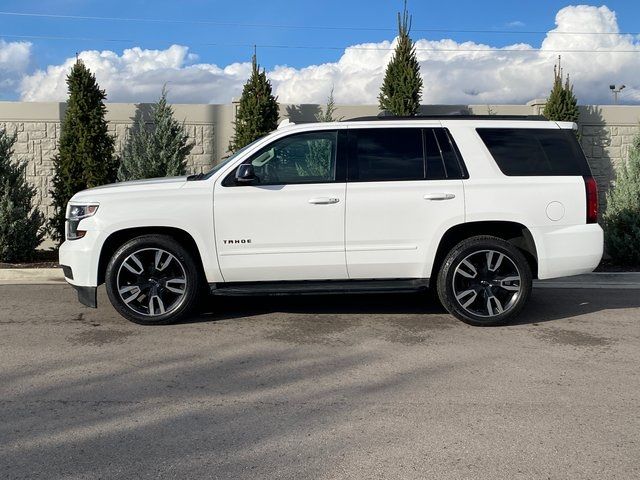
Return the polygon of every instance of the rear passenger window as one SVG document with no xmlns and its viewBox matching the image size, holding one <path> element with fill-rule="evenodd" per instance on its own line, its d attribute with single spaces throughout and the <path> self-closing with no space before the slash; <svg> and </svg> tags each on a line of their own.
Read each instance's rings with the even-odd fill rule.
<svg viewBox="0 0 640 480">
<path fill-rule="evenodd" d="M 445 128 L 378 128 L 374 129 L 349 129 L 349 181 L 384 181 L 461 179 L 465 177 L 457 149 Z"/>
<path fill-rule="evenodd" d="M 350 171 L 350 180 L 363 181 L 418 180 L 424 180 L 424 165 L 422 139 L 422 131 L 418 128 L 377 128 L 373 129 L 354 129 L 349 131 L 350 153 L 349 157 Z"/>
<path fill-rule="evenodd" d="M 561 129 L 526 129 L 504 128 L 481 128 L 477 131 L 502 172 L 509 176 L 561 176 L 590 175 L 588 164 L 575 135 L 572 131 Z"/>
<path fill-rule="evenodd" d="M 426 129 L 425 134 L 428 153 L 430 149 L 429 143 L 433 141 L 432 137 L 434 137 L 438 154 L 442 163 L 442 167 L 438 166 L 435 161 L 429 162 L 429 153 L 427 156 L 427 179 L 459 179 L 465 177 L 459 160 L 459 156 L 452 140 L 448 132 L 443 128 L 437 128 L 433 129 Z"/>
<path fill-rule="evenodd" d="M 426 168 L 427 178 L 433 180 L 446 179 L 447 177 L 445 166 L 439 148 L 434 129 L 425 129 L 424 132 L 425 145 L 426 161 Z"/>
</svg>

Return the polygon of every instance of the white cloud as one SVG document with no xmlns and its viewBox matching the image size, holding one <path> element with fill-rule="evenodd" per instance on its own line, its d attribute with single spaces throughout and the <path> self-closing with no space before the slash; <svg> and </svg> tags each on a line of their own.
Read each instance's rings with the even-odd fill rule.
<svg viewBox="0 0 640 480">
<path fill-rule="evenodd" d="M 581 103 L 609 103 L 609 83 L 626 83 L 626 100 L 640 101 L 640 84 L 637 79 L 637 66 L 640 61 L 640 43 L 630 35 L 620 35 L 615 13 L 606 7 L 571 6 L 561 9 L 556 16 L 556 27 L 547 34 L 538 50 L 527 44 L 515 44 L 501 48 L 470 42 L 461 43 L 448 39 L 432 40 L 420 39 L 415 42 L 425 86 L 423 103 L 473 103 L 478 104 L 521 103 L 548 95 L 558 51 L 562 51 L 563 65 L 575 84 L 575 90 Z M 165 50 L 127 49 L 120 55 L 111 51 L 85 51 L 79 55 L 95 74 L 101 86 L 106 89 L 109 101 L 138 102 L 156 99 L 164 82 L 169 85 L 171 102 L 227 103 L 239 96 L 250 69 L 249 63 L 235 63 L 222 68 L 213 64 L 197 63 L 197 56 L 189 53 L 188 47 L 174 45 Z M 278 66 L 268 72 L 280 101 L 284 103 L 323 103 L 333 84 L 336 101 L 343 104 L 375 104 L 386 65 L 392 54 L 393 42 L 385 42 L 355 45 L 346 49 L 338 61 L 301 68 Z M 25 77 L 19 88 L 22 100 L 63 100 L 66 96 L 65 76 L 75 59 L 71 58 L 61 65 L 50 66 Z M 598 50 L 632 50 L 634 53 L 571 53 L 566 50 Z M 606 35 L 569 35 L 556 32 L 613 32 Z"/>
<path fill-rule="evenodd" d="M 514 20 L 514 21 L 507 22 L 506 25 L 508 27 L 524 27 L 525 25 L 526 24 L 522 21 L 518 20 Z"/>
<path fill-rule="evenodd" d="M 240 93 L 244 82 L 250 71 L 250 64 L 233 64 L 223 68 L 208 64 L 193 64 L 197 56 L 189 53 L 187 47 L 174 45 L 165 50 L 144 50 L 138 47 L 124 50 L 121 56 L 111 51 L 82 51 L 79 56 L 95 75 L 101 87 L 106 90 L 110 102 L 140 102 L 156 100 L 164 84 L 168 85 L 172 102 L 180 102 L 224 103 L 230 101 L 231 97 Z M 20 87 L 21 99 L 27 101 L 65 100 L 67 94 L 66 77 L 76 58 L 70 58 L 60 65 L 51 65 L 24 78 Z"/>
<path fill-rule="evenodd" d="M 0 38 L 0 98 L 13 93 L 21 78 L 26 72 L 30 62 L 31 50 L 31 43 L 27 42 L 7 42 Z"/>
</svg>

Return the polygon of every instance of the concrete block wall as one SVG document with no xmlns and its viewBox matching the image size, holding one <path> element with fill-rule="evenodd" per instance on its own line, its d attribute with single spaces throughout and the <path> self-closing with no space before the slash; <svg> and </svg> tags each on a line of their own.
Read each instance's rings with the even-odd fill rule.
<svg viewBox="0 0 640 480">
<path fill-rule="evenodd" d="M 59 133 L 59 123 L 53 122 L 30 122 L 14 121 L 4 122 L 0 121 L 0 128 L 4 128 L 9 132 L 17 132 L 17 139 L 14 149 L 14 154 L 18 159 L 27 161 L 26 177 L 27 181 L 36 187 L 35 203 L 46 216 L 51 213 L 51 199 L 48 194 L 53 170 L 53 163 L 52 158 L 57 150 L 57 141 Z"/>
<path fill-rule="evenodd" d="M 580 138 L 583 149 L 589 161 L 592 172 L 598 183 L 600 198 L 601 212 L 606 205 L 606 193 L 614 182 L 616 175 L 616 170 L 627 161 L 630 148 L 633 142 L 633 138 L 640 132 L 639 126 L 640 116 L 640 107 L 634 106 L 585 106 L 580 108 Z"/>
<path fill-rule="evenodd" d="M 28 181 L 37 188 L 36 205 L 48 218 L 53 212 L 49 192 L 52 187 L 51 181 L 53 176 L 53 158 L 57 151 L 60 133 L 60 127 L 65 109 L 65 103 L 46 103 L 0 102 L 0 128 L 5 128 L 9 133 L 17 132 L 17 140 L 14 149 L 16 159 L 27 162 L 26 176 Z M 177 120 L 184 121 L 187 132 L 194 146 L 188 160 L 188 172 L 195 173 L 208 170 L 216 161 L 226 155 L 228 140 L 233 132 L 232 127 L 234 107 L 230 105 L 174 105 Z M 116 153 L 120 153 L 126 138 L 128 128 L 132 125 L 136 114 L 142 114 L 144 119 L 149 116 L 150 109 L 148 104 L 108 104 L 106 117 L 109 123 L 109 131 L 116 139 Z"/>
<path fill-rule="evenodd" d="M 64 115 L 65 103 L 54 103 L 0 102 L 0 126 L 18 134 L 15 152 L 17 159 L 28 161 L 27 180 L 37 187 L 36 205 L 48 216 L 52 213 L 49 193 L 53 171 L 52 157 L 56 154 L 60 131 L 60 122 Z M 640 106 L 581 106 L 580 111 L 580 126 L 581 142 L 600 188 L 601 201 L 603 205 L 606 192 L 615 178 L 615 170 L 625 161 L 640 118 Z M 226 156 L 230 139 L 233 133 L 234 105 L 182 105 L 173 105 L 176 118 L 184 122 L 190 137 L 195 145 L 188 159 L 188 168 L 190 173 L 205 171 Z M 467 113 L 474 114 L 540 114 L 544 106 L 544 100 L 535 100 L 525 105 L 432 105 L 423 107 L 421 113 L 432 114 Z M 137 114 L 149 116 L 149 104 L 113 104 L 107 104 L 107 116 L 110 132 L 116 137 L 116 151 L 120 153 L 128 129 Z M 320 105 L 280 105 L 280 119 L 288 118 L 295 123 L 312 122 L 320 111 Z M 378 114 L 377 105 L 359 106 L 338 106 L 336 117 L 341 119 Z"/>
</svg>

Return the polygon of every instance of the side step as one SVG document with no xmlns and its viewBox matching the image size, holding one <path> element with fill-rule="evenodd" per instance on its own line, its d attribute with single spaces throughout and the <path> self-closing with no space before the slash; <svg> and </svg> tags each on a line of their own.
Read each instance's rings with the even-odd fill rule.
<svg viewBox="0 0 640 480">
<path fill-rule="evenodd" d="M 239 296 L 256 295 L 270 296 L 285 295 L 313 295 L 336 294 L 383 293 L 394 293 L 417 292 L 425 290 L 429 287 L 429 279 L 374 279 L 372 280 L 337 280 L 303 281 L 253 282 L 242 282 L 216 283 L 210 284 L 211 293 L 215 295 Z"/>
</svg>

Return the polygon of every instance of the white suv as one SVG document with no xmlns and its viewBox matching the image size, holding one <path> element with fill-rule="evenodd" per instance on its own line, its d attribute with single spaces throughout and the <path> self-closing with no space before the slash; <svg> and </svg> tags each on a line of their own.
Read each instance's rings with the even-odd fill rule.
<svg viewBox="0 0 640 480">
<path fill-rule="evenodd" d="M 140 324 L 165 324 L 187 315 L 203 291 L 221 295 L 247 295 L 351 293 L 418 291 L 434 287 L 446 309 L 462 321 L 475 325 L 500 325 L 520 313 L 531 292 L 533 278 L 545 279 L 591 272 L 598 264 L 603 252 L 603 233 L 597 222 L 597 187 L 570 124 L 525 117 L 457 117 L 363 118 L 335 123 L 285 125 L 241 150 L 205 174 L 115 184 L 83 191 L 73 197 L 67 209 L 67 239 L 59 251 L 66 280 L 77 289 L 80 302 L 96 308 L 96 287 L 104 282 L 111 302 L 125 318 Z"/>
</svg>

